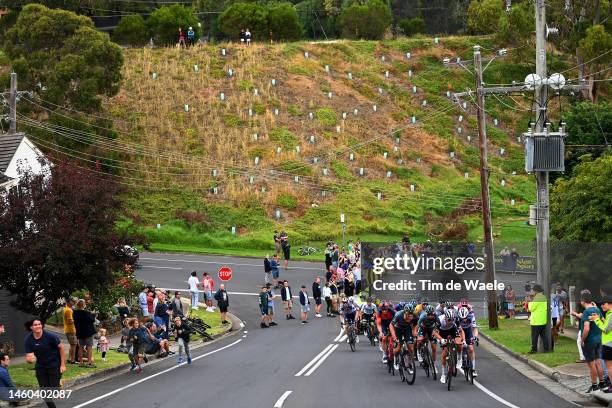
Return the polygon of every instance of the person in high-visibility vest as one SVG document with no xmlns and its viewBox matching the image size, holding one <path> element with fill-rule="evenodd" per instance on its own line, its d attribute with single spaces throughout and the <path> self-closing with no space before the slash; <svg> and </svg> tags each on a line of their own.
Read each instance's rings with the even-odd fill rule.
<svg viewBox="0 0 612 408">
<path fill-rule="evenodd" d="M 547 340 L 548 335 L 546 332 L 547 309 L 548 305 L 547 300 L 543 294 L 543 290 L 541 285 L 534 285 L 533 288 L 535 295 L 533 299 L 527 305 L 528 311 L 531 313 L 529 319 L 531 327 L 531 347 L 530 354 L 537 353 L 537 347 L 539 338 L 542 337 L 543 342 Z"/>
</svg>

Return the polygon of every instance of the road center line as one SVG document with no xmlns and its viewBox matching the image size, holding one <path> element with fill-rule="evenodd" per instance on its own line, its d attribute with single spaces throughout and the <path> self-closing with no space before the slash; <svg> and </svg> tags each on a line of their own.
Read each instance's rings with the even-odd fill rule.
<svg viewBox="0 0 612 408">
<path fill-rule="evenodd" d="M 145 265 L 141 265 L 141 267 L 148 268 L 160 269 L 164 269 L 181 270 L 186 268 L 176 267 L 161 266 Z"/>
<path fill-rule="evenodd" d="M 304 376 L 310 376 L 327 358 L 337 349 L 339 345 L 335 344 L 327 353 L 320 358 L 317 362 Z"/>
<path fill-rule="evenodd" d="M 185 365 L 187 363 L 183 363 L 179 365 L 174 365 L 164 370 L 119 388 L 73 407 L 74 408 L 81 408 L 108 397 L 132 387 L 156 377 L 164 374 L 176 369 L 181 366 Z M 191 360 L 195 361 L 228 348 L 240 343 L 243 339 L 239 339 L 227 345 L 211 351 L 196 357 Z"/>
<path fill-rule="evenodd" d="M 226 262 L 206 261 L 195 260 L 175 259 L 154 258 L 144 257 L 140 257 L 139 260 L 146 260 L 166 262 L 174 262 L 181 263 L 179 262 L 190 263 L 197 263 L 218 265 L 223 266 L 221 265 L 244 266 L 249 266 L 261 268 L 262 264 L 247 264 Z M 322 268 L 310 267 L 304 267 L 292 266 L 288 269 L 312 270 L 315 271 L 320 271 Z"/>
<path fill-rule="evenodd" d="M 300 376 L 314 364 L 323 355 L 334 345 L 330 344 L 327 347 L 316 356 L 297 373 L 296 372 L 295 377 Z"/>
<path fill-rule="evenodd" d="M 285 391 L 282 395 L 276 402 L 274 406 L 274 408 L 282 408 L 285 400 L 292 392 L 293 391 Z"/>
<path fill-rule="evenodd" d="M 510 408 L 521 408 L 516 405 L 513 404 L 494 393 L 487 388 L 481 384 L 476 380 L 474 380 L 474 385 L 492 398 L 505 405 L 509 407 Z M 464 376 L 464 372 L 461 367 L 457 367 L 457 368 Z"/>
</svg>

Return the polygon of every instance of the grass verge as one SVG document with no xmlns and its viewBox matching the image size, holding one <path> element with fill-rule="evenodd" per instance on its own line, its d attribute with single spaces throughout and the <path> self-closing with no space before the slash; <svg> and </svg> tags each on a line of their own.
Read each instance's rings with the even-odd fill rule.
<svg viewBox="0 0 612 408">
<path fill-rule="evenodd" d="M 515 320 L 505 319 L 499 321 L 499 329 L 489 329 L 487 320 L 479 321 L 479 330 L 495 341 L 505 346 L 511 350 L 522 355 L 551 367 L 567 364 L 574 363 L 577 357 L 576 351 L 576 342 L 568 337 L 560 336 L 555 346 L 554 352 L 533 354 L 528 354 L 531 348 L 530 328 L 528 320 Z"/>
</svg>

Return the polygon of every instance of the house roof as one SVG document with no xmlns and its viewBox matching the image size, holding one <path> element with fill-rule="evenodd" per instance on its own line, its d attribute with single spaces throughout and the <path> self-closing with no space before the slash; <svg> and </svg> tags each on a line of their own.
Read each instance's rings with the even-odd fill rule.
<svg viewBox="0 0 612 408">
<path fill-rule="evenodd" d="M 13 158 L 20 144 L 24 137 L 23 133 L 19 133 L 14 135 L 0 134 L 0 175 L 4 175 L 4 174 Z"/>
</svg>

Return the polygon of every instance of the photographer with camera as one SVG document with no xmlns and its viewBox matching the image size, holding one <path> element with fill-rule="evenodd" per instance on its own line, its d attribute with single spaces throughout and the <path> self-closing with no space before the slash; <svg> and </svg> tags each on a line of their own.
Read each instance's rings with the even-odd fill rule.
<svg viewBox="0 0 612 408">
<path fill-rule="evenodd" d="M 93 362 L 93 337 L 96 333 L 95 323 L 96 319 L 95 314 L 84 309 L 86 304 L 85 299 L 79 299 L 76 304 L 76 310 L 74 310 L 73 315 L 74 324 L 76 329 L 76 336 L 79 344 L 78 355 L 78 362 L 81 367 L 95 368 L 96 367 Z M 87 353 L 87 364 L 83 364 L 83 352 L 85 349 Z"/>
</svg>

